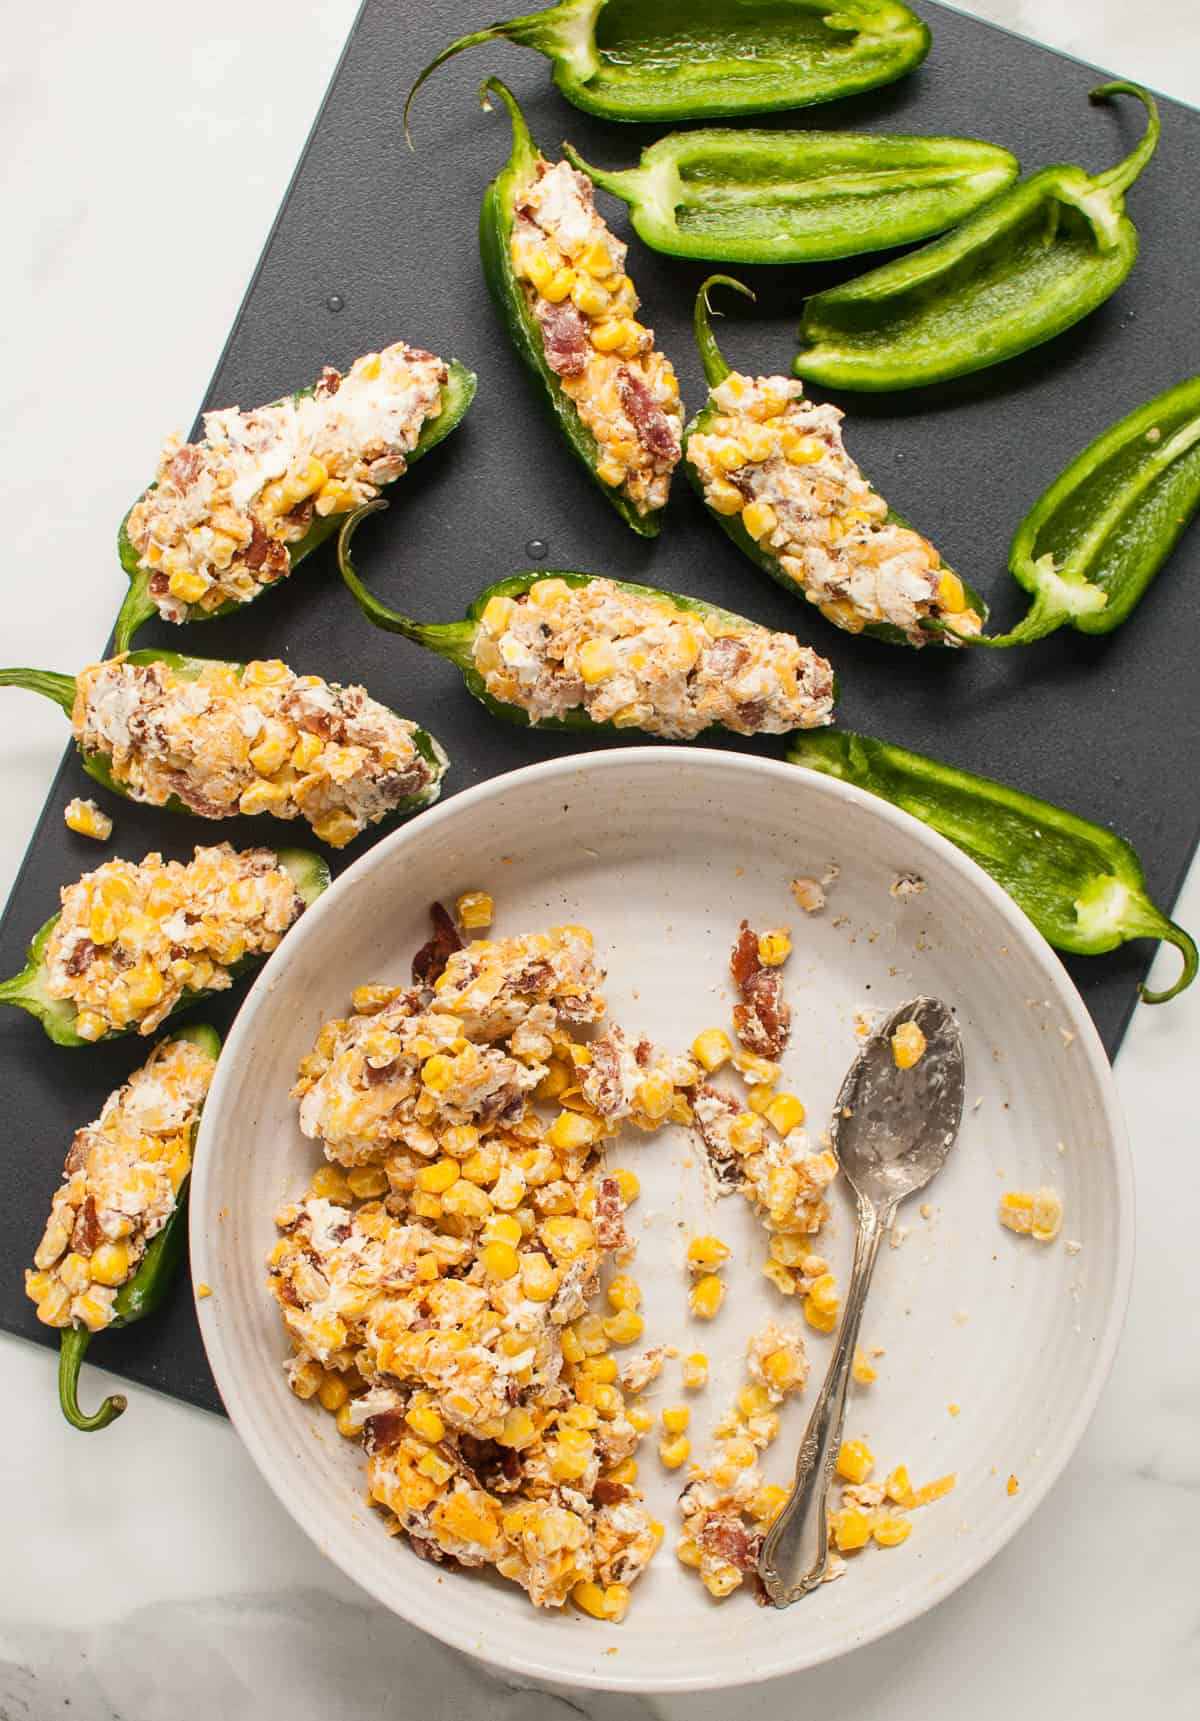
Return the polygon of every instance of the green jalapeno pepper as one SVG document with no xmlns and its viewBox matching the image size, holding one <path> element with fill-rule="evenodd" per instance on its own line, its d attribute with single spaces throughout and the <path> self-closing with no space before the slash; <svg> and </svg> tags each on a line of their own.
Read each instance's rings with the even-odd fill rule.
<svg viewBox="0 0 1200 1721">
<path fill-rule="evenodd" d="M 162 1306 L 186 1250 L 189 1173 L 182 1181 L 170 1216 L 148 1244 L 135 1273 L 118 1291 L 113 1306 L 113 1317 L 104 1331 L 125 1327 L 155 1313 Z M 80 1410 L 77 1394 L 80 1370 L 92 1336 L 87 1327 L 72 1325 L 62 1329 L 58 1378 L 58 1394 L 63 1415 L 72 1426 L 82 1431 L 96 1431 L 116 1420 L 128 1407 L 124 1394 L 106 1396 L 96 1411 L 88 1414 Z M 187 1026 L 167 1039 L 188 1039 L 216 1059 L 222 1043 L 216 1031 L 206 1025 Z M 198 1120 L 191 1129 L 191 1139 L 194 1146 Z"/>
<path fill-rule="evenodd" d="M 114 651 L 127 651 L 138 628 L 159 613 L 148 589 L 152 571 L 140 565 L 139 553 L 127 535 L 128 510 L 118 532 L 118 558 L 130 584 L 118 615 L 114 636 Z M 406 456 L 406 469 L 446 438 L 462 421 L 476 393 L 477 376 L 454 359 L 447 364 L 448 376 L 442 388 L 442 404 L 439 413 L 426 421 L 413 448 Z M 290 573 L 337 530 L 344 515 L 315 516 L 304 537 L 287 546 Z M 230 600 L 208 609 L 190 603 L 186 608 L 184 621 L 208 621 L 243 608 L 243 604 Z M 313 386 L 298 391 L 290 398 L 299 399 L 312 394 Z M 283 582 L 277 580 L 268 590 Z"/>
<path fill-rule="evenodd" d="M 417 725 L 412 736 L 414 747 L 436 773 L 425 789 L 404 798 L 375 829 L 432 804 L 440 794 L 441 780 L 449 764 L 448 756 L 434 736 Z M 76 697 L 76 677 L 51 672 L 21 668 L 0 668 L 0 686 L 14 686 L 41 694 L 58 704 L 71 719 Z M 178 680 L 195 681 L 207 670 L 220 669 L 233 672 L 240 681 L 247 666 L 241 663 L 193 657 L 161 649 L 144 649 L 128 653 L 124 661 L 137 667 L 161 662 Z M 87 774 L 111 793 L 136 801 L 144 799 L 114 774 L 112 755 L 102 751 L 87 751 L 76 743 L 82 765 Z M 173 794 L 160 804 L 168 811 L 203 817 L 228 817 L 238 813 L 236 804 L 216 815 L 201 813 Z"/>
<path fill-rule="evenodd" d="M 688 455 L 688 445 L 693 435 L 711 433 L 722 411 L 711 393 L 705 406 L 688 424 L 684 433 L 684 462 L 688 478 L 716 522 L 743 554 L 793 597 L 806 597 L 805 589 L 785 569 L 780 558 L 766 537 L 755 539 L 745 527 L 742 512 L 723 513 L 709 504 L 703 479 Z M 732 373 L 716 342 L 711 326 L 708 294 L 716 284 L 732 288 L 749 298 L 755 297 L 744 284 L 729 276 L 711 275 L 697 291 L 694 310 L 696 340 L 709 390 L 716 390 Z M 987 607 L 982 598 L 947 567 L 941 571 L 952 579 L 963 606 L 959 613 L 973 612 L 978 620 L 971 625 L 979 626 L 987 617 Z M 852 629 L 889 643 L 912 646 L 917 643 L 898 626 L 889 622 L 871 621 Z M 961 641 L 950 625 L 932 618 L 922 622 L 926 643 L 956 646 Z M 905 518 L 889 506 L 884 523 L 913 529 Z M 790 386 L 781 378 L 780 389 Z"/>
<path fill-rule="evenodd" d="M 1009 551 L 1009 571 L 1034 600 L 1026 616 L 1007 633 L 972 642 L 1000 648 L 1037 641 L 1065 624 L 1090 635 L 1113 632 L 1136 607 L 1200 505 L 1200 375 L 1165 391 L 1101 434 L 1050 485 L 1019 527 Z"/>
<path fill-rule="evenodd" d="M 1120 165 L 1092 177 L 1073 164 L 1045 167 L 991 200 L 953 231 L 910 254 L 807 299 L 799 332 L 805 344 L 794 362 L 795 374 L 824 386 L 869 391 L 900 390 L 944 381 L 994 365 L 1053 338 L 1093 311 L 1115 291 L 1132 268 L 1139 248 L 1136 230 L 1124 211 L 1124 195 L 1153 155 L 1160 129 L 1155 100 L 1137 85 L 1113 81 L 1090 92 L 1093 102 L 1128 93 L 1144 104 L 1149 118 L 1144 138 Z"/>
<path fill-rule="evenodd" d="M 836 7 L 827 0 L 654 0 L 564 0 L 558 5 L 474 31 L 446 47 L 423 69 L 410 90 L 404 109 L 405 132 L 414 95 L 431 73 L 449 58 L 478 43 L 503 39 L 542 53 L 552 61 L 554 82 L 569 101 L 585 111 L 616 121 L 683 120 L 794 108 L 845 97 L 894 81 L 919 65 L 930 49 L 930 31 L 900 0 L 852 0 Z"/>
<path fill-rule="evenodd" d="M 525 187 L 531 182 L 539 154 L 516 100 L 501 80 L 490 78 L 480 87 L 483 106 L 490 107 L 489 95 L 497 95 L 508 111 L 512 127 L 512 150 L 504 170 L 490 183 L 482 204 L 479 233 L 482 264 L 486 282 L 517 353 L 537 379 L 569 447 L 614 508 L 634 531 L 645 538 L 659 535 L 662 509 L 640 512 L 633 502 L 599 475 L 604 452 L 548 361 L 542 329 L 515 274 L 511 252 L 516 208 Z"/>
<path fill-rule="evenodd" d="M 1006 149 L 969 138 L 765 130 L 704 129 L 666 135 L 645 149 L 637 169 L 604 172 L 591 166 L 566 142 L 562 153 L 598 186 L 628 203 L 635 232 L 651 248 L 678 257 L 735 263 L 778 264 L 822 261 L 914 243 L 952 227 L 1018 177 L 1018 162 Z"/>
<path fill-rule="evenodd" d="M 339 536 L 338 559 L 342 577 L 366 618 L 382 630 L 393 632 L 447 659 L 459 669 L 470 693 L 495 717 L 518 726 L 552 730 L 626 733 L 637 725 L 595 720 L 580 706 L 561 717 L 532 718 L 523 706 L 493 697 L 476 662 L 476 644 L 487 608 L 494 599 L 521 599 L 542 581 L 556 580 L 576 589 L 606 578 L 576 571 L 543 569 L 521 572 L 489 585 L 473 600 L 462 622 L 422 624 L 387 608 L 369 593 L 356 573 L 350 553 L 351 541 L 362 518 L 388 504 L 378 499 L 349 516 Z M 699 599 L 624 581 L 606 579 L 606 583 L 636 598 L 665 601 L 680 611 L 736 629 L 754 629 L 762 635 L 768 631 L 741 616 Z M 824 659 L 800 647 L 828 685 L 827 712 L 813 721 L 830 722 L 837 682 Z"/>
<path fill-rule="evenodd" d="M 39 1020 L 47 1036 L 58 1045 L 75 1048 L 97 1043 L 78 1034 L 75 1027 L 77 1009 L 70 1000 L 52 996 L 46 985 L 46 949 L 61 916 L 56 913 L 38 929 L 29 947 L 26 965 L 18 974 L 0 984 L 0 1004 L 21 1008 Z M 289 875 L 306 909 L 330 884 L 330 870 L 323 858 L 307 850 L 282 848 L 274 853 L 279 867 Z M 194 1007 L 210 994 L 212 989 L 185 992 L 170 1013 L 172 1017 Z M 235 979 L 261 964 L 265 957 L 250 954 L 238 962 L 226 964 L 226 971 Z M 108 1030 L 98 1038 L 105 1041 L 122 1037 L 136 1030 L 133 1021 L 125 1028 Z"/>
<path fill-rule="evenodd" d="M 1103 954 L 1132 939 L 1155 937 L 1178 947 L 1185 965 L 1177 983 L 1161 993 L 1141 992 L 1145 1003 L 1162 1003 L 1178 995 L 1196 979 L 1198 952 L 1190 935 L 1164 915 L 1146 894 L 1143 868 L 1133 846 L 1107 828 L 1002 784 L 870 737 L 841 731 L 827 736 L 797 736 L 787 755 L 790 762 L 837 777 L 899 807 L 946 837 L 994 878 L 1056 949 L 1079 955 Z"/>
</svg>

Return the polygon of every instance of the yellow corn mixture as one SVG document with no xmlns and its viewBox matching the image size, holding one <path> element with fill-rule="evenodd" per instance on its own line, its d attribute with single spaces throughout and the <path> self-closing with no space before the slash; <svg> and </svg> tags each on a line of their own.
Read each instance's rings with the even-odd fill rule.
<svg viewBox="0 0 1200 1721">
<path fill-rule="evenodd" d="M 128 514 L 125 528 L 160 614 L 170 622 L 182 622 L 192 604 L 204 612 L 247 602 L 292 570 L 289 547 L 302 541 L 317 521 L 353 511 L 402 474 L 426 421 L 439 413 L 448 370 L 441 359 L 401 341 L 356 359 L 346 376 L 326 365 L 312 392 L 246 411 L 235 407 L 204 414 L 204 438 L 195 444 L 167 438 L 154 482 Z"/>
<path fill-rule="evenodd" d="M 484 609 L 473 645 L 475 664 L 491 697 L 522 708 L 534 724 L 582 710 L 594 721 L 635 728 L 673 739 L 690 739 L 716 723 L 742 734 L 779 733 L 829 724 L 833 711 L 833 675 L 829 663 L 792 637 L 750 623 L 681 609 L 666 596 L 625 590 L 610 580 L 597 578 L 577 587 L 550 577 L 537 582 L 520 598 L 494 596 Z"/>
<path fill-rule="evenodd" d="M 327 1024 L 301 1068 L 297 1089 L 302 1133 L 323 1143 L 327 1159 L 305 1197 L 277 1214 L 281 1237 L 269 1261 L 274 1287 L 295 1354 L 287 1367 L 292 1388 L 334 1414 L 341 1433 L 364 1444 L 370 1499 L 423 1558 L 496 1568 L 540 1606 L 576 1605 L 601 1620 L 618 1621 L 663 1532 L 641 1504 L 634 1453 L 652 1421 L 625 1397 L 661 1369 L 661 1350 L 620 1371 L 609 1348 L 636 1344 L 644 1330 L 638 1285 L 624 1272 L 610 1280 L 603 1311 L 592 1306 L 603 1264 L 632 1254 L 622 1215 L 639 1188 L 633 1173 L 604 1170 L 597 1154 L 627 1121 L 645 1132 L 689 1117 L 686 1095 L 698 1080 L 698 1068 L 608 1024 L 586 1044 L 575 1030 L 599 1023 L 605 1010 L 591 937 L 583 927 L 570 926 L 443 951 L 413 987 L 362 986 L 348 1018 Z"/>
<path fill-rule="evenodd" d="M 1029 1236 L 1040 1242 L 1051 1242 L 1060 1234 L 1063 1217 L 1062 1199 L 1053 1188 L 1043 1186 L 1035 1191 L 1007 1191 L 1000 1199 L 998 1213 L 1001 1224 L 1018 1235 Z"/>
<path fill-rule="evenodd" d="M 546 360 L 598 445 L 597 474 L 605 485 L 617 490 L 642 514 L 661 508 L 667 500 L 672 474 L 680 458 L 682 411 L 677 380 L 669 360 L 655 349 L 653 333 L 635 317 L 640 302 L 625 268 L 627 249 L 595 211 L 591 182 L 564 161 L 552 166 L 539 156 L 530 181 L 519 189 L 511 242 L 511 265 L 541 330 Z"/>
<path fill-rule="evenodd" d="M 319 838 L 338 848 L 414 797 L 423 805 L 436 797 L 444 756 L 429 761 L 416 745 L 416 726 L 370 698 L 361 686 L 345 687 L 293 673 L 282 661 L 254 661 L 243 667 L 220 662 L 202 663 L 197 674 L 183 674 L 162 661 L 140 664 L 121 657 L 89 667 L 79 675 L 71 726 L 81 750 L 109 756 L 114 779 L 134 799 L 160 807 L 174 797 L 194 813 L 211 819 L 265 813 L 284 819 L 305 818 Z"/>
<path fill-rule="evenodd" d="M 748 1380 L 736 1396 L 734 1408 L 717 1421 L 710 1453 L 688 1469 L 689 1483 L 680 1497 L 682 1528 L 675 1549 L 682 1564 L 696 1570 L 707 1592 L 718 1599 L 727 1596 L 754 1572 L 763 1537 L 786 1501 L 788 1489 L 765 1481 L 758 1466 L 758 1456 L 776 1438 L 780 1427 L 779 1406 L 791 1395 L 803 1392 L 810 1368 L 802 1334 L 771 1323 L 752 1335 L 747 1345 Z"/>
<path fill-rule="evenodd" d="M 84 835 L 102 842 L 107 841 L 113 831 L 113 821 L 98 805 L 94 800 L 75 797 L 68 802 L 64 810 L 64 819 L 68 828 L 77 834 Z"/>
<path fill-rule="evenodd" d="M 77 1134 L 66 1159 L 63 1182 L 53 1198 L 49 1220 L 25 1280 L 27 1294 L 36 1303 L 38 1320 L 59 1329 L 74 1324 L 97 1332 L 111 1323 L 118 1291 L 135 1274 L 146 1249 L 174 1211 L 180 1187 L 190 1170 L 193 1132 L 216 1064 L 200 1046 L 178 1039 L 157 1046 L 145 1064 L 107 1100 L 98 1119 Z"/>
<path fill-rule="evenodd" d="M 61 891 L 62 910 L 45 948 L 46 990 L 52 998 L 69 1000 L 76 1008 L 75 1030 L 84 1040 L 96 1040 L 106 1033 L 130 1028 L 149 1035 L 186 994 L 230 987 L 235 965 L 273 950 L 305 906 L 294 883 L 270 849 L 236 850 L 224 844 L 196 850 L 190 863 L 166 861 L 155 852 L 137 864 L 115 858 Z"/>
<path fill-rule="evenodd" d="M 709 427 L 690 436 L 686 456 L 702 481 L 705 500 L 718 514 L 738 518 L 747 533 L 821 613 L 841 628 L 856 634 L 868 625 L 889 624 L 899 629 L 911 645 L 922 646 L 931 636 L 924 623 L 933 619 L 951 630 L 943 636 L 948 645 L 981 632 L 982 617 L 970 607 L 960 579 L 942 566 L 937 550 L 914 530 L 888 518 L 888 504 L 875 492 L 843 447 L 838 408 L 804 401 L 801 382 L 780 376 L 752 377 L 733 372 L 711 393 L 716 414 Z"/>
<path fill-rule="evenodd" d="M 842 1555 L 859 1551 L 873 1541 L 877 1546 L 894 1547 L 907 1540 L 913 1526 L 907 1513 L 945 1497 L 956 1485 L 957 1477 L 951 1473 L 914 1490 L 906 1466 L 896 1466 L 880 1484 L 868 1481 L 875 1467 L 875 1457 L 863 1440 L 852 1439 L 844 1441 L 836 1457 L 835 1472 L 842 1484 L 840 1505 L 828 1512 L 829 1538 L 832 1552 L 827 1578 L 839 1576 L 846 1567 Z"/>
</svg>

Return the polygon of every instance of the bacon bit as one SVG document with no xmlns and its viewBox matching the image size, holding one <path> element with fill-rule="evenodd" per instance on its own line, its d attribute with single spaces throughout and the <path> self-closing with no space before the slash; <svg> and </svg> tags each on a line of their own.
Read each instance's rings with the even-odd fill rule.
<svg viewBox="0 0 1200 1721">
<path fill-rule="evenodd" d="M 362 1426 L 364 1448 L 369 1456 L 398 1444 L 405 1431 L 404 1415 L 400 1410 L 385 1410 L 365 1420 Z"/>
<path fill-rule="evenodd" d="M 704 1551 L 746 1573 L 755 1569 L 763 1538 L 760 1534 L 752 1534 L 738 1517 L 717 1514 L 707 1518 L 701 1527 L 697 1539 Z"/>
<path fill-rule="evenodd" d="M 450 956 L 464 947 L 451 915 L 439 901 L 430 905 L 429 912 L 434 931 L 429 941 L 418 950 L 413 959 L 412 972 L 414 983 L 430 987 L 443 973 Z"/>
<path fill-rule="evenodd" d="M 593 1502 L 599 1507 L 617 1505 L 629 1498 L 631 1491 L 626 1485 L 602 1477 L 597 1480 L 592 1491 Z"/>
<path fill-rule="evenodd" d="M 99 1223 L 95 1199 L 89 1194 L 79 1211 L 71 1236 L 71 1249 L 89 1256 L 97 1247 L 104 1236 Z"/>
<path fill-rule="evenodd" d="M 97 953 L 97 947 L 89 938 L 82 938 L 74 947 L 65 967 L 66 975 L 75 976 L 80 974 L 91 964 Z"/>
<path fill-rule="evenodd" d="M 724 678 L 730 678 L 738 673 L 748 660 L 750 655 L 747 647 L 740 641 L 728 635 L 714 641 L 703 653 L 702 661 L 705 669 Z"/>
<path fill-rule="evenodd" d="M 534 314 L 542 329 L 544 355 L 549 366 L 558 376 L 574 376 L 582 374 L 586 367 L 589 344 L 585 323 L 580 313 L 569 300 L 554 305 L 539 297 L 534 303 Z"/>
<path fill-rule="evenodd" d="M 316 398 L 327 398 L 336 394 L 341 385 L 342 377 L 340 372 L 334 367 L 327 365 L 322 368 L 322 373 L 315 386 L 314 393 Z"/>
<path fill-rule="evenodd" d="M 743 919 L 730 959 L 731 973 L 742 995 L 742 1003 L 734 1007 L 733 1014 L 735 1029 L 742 1044 L 753 1053 L 772 1059 L 778 1058 L 786 1046 L 791 1024 L 791 1012 L 783 997 L 781 977 L 776 970 L 762 967 L 758 954 L 758 934 Z"/>
<path fill-rule="evenodd" d="M 202 465 L 202 459 L 198 449 L 193 444 L 184 444 L 175 455 L 169 464 L 167 470 L 168 477 L 180 492 L 186 492 L 194 481 Z"/>
<path fill-rule="evenodd" d="M 624 1202 L 618 1181 L 614 1176 L 606 1175 L 599 1180 L 597 1187 L 595 1211 L 595 1233 L 597 1242 L 602 1250 L 617 1252 L 629 1246 L 623 1222 Z"/>
<path fill-rule="evenodd" d="M 655 401 L 644 379 L 623 365 L 617 371 L 615 381 L 621 403 L 636 431 L 640 442 L 653 455 L 662 460 L 677 460 L 679 453 L 679 445 L 675 431 L 665 414 Z"/>
<path fill-rule="evenodd" d="M 615 1025 L 591 1044 L 592 1062 L 583 1070 L 580 1085 L 584 1097 L 600 1116 L 610 1116 L 618 1107 L 623 1096 L 620 1074 L 620 1053 L 624 1038 L 623 1031 Z"/>
<path fill-rule="evenodd" d="M 65 1162 L 65 1172 L 68 1177 L 81 1170 L 86 1166 L 88 1155 L 88 1138 L 86 1130 L 80 1130 L 75 1136 Z"/>
</svg>

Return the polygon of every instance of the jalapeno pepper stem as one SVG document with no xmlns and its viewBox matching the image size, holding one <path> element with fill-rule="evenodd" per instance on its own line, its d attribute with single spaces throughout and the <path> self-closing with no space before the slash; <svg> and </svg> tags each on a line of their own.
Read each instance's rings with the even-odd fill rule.
<svg viewBox="0 0 1200 1721">
<path fill-rule="evenodd" d="M 703 282 L 697 293 L 694 310 L 694 326 L 696 343 L 701 357 L 705 377 L 710 389 L 718 387 L 732 371 L 721 353 L 712 331 L 710 317 L 712 313 L 708 297 L 710 289 L 717 285 L 729 287 L 754 302 L 756 295 L 745 284 L 726 274 L 713 274 Z"/>
<path fill-rule="evenodd" d="M 512 148 L 510 156 L 510 167 L 525 165 L 532 167 L 539 153 L 517 101 L 506 85 L 497 77 L 489 77 L 480 84 L 479 91 L 480 104 L 485 111 L 491 111 L 493 104 L 491 98 L 496 96 L 507 110 L 512 128 Z"/>
<path fill-rule="evenodd" d="M 127 1407 L 127 1398 L 122 1394 L 108 1395 L 94 1413 L 86 1416 L 80 1409 L 77 1397 L 78 1379 L 82 1362 L 92 1335 L 87 1328 L 73 1326 L 63 1330 L 61 1342 L 58 1379 L 60 1406 L 67 1421 L 74 1427 L 82 1431 L 92 1431 L 104 1428 L 121 1415 Z"/>
<path fill-rule="evenodd" d="M 542 52 L 567 64 L 576 77 L 584 79 L 595 70 L 597 59 L 594 37 L 594 21 L 607 0 L 561 0 L 559 4 L 544 10 L 493 24 L 459 38 L 441 51 L 422 69 L 408 93 L 403 112 L 404 133 L 410 148 L 414 148 L 409 122 L 412 103 L 421 86 L 438 67 L 464 50 L 488 41 L 504 40 Z"/>
<path fill-rule="evenodd" d="M 585 174 L 594 184 L 628 202 L 641 190 L 654 185 L 655 175 L 642 168 L 623 170 L 605 170 L 594 167 L 588 163 L 567 139 L 561 145 L 563 156 L 579 171 Z"/>
<path fill-rule="evenodd" d="M 76 691 L 76 681 L 74 677 L 51 672 L 27 668 L 0 668 L 0 686 L 13 686 L 41 694 L 60 706 L 69 717 L 72 713 Z"/>
<path fill-rule="evenodd" d="M 356 573 L 350 552 L 350 545 L 358 526 L 366 515 L 388 508 L 387 501 L 377 497 L 349 515 L 340 530 L 337 542 L 337 557 L 340 574 L 364 614 L 375 626 L 398 634 L 453 661 L 461 668 L 470 668 L 473 662 L 472 645 L 476 629 L 468 623 L 422 624 L 391 610 L 371 595 Z"/>
<path fill-rule="evenodd" d="M 134 636 L 143 624 L 157 614 L 157 607 L 149 595 L 147 574 L 143 569 L 133 576 L 118 616 L 114 632 L 114 652 L 118 654 L 128 651 L 131 647 Z"/>
<path fill-rule="evenodd" d="M 1095 103 L 1106 102 L 1118 94 L 1130 95 L 1142 103 L 1148 116 L 1146 130 L 1140 142 L 1121 163 L 1095 176 L 1092 181 L 1096 188 L 1110 190 L 1119 198 L 1133 184 L 1153 156 L 1159 139 L 1160 121 L 1157 106 L 1152 95 L 1142 87 L 1125 81 L 1113 81 L 1090 90 L 1089 99 Z"/>
</svg>

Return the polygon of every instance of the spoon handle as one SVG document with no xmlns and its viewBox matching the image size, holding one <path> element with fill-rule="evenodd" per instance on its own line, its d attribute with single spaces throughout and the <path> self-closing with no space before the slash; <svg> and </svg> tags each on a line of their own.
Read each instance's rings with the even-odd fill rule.
<svg viewBox="0 0 1200 1721">
<path fill-rule="evenodd" d="M 787 1607 L 821 1584 L 828 1565 L 827 1496 L 841 1439 L 850 1371 L 865 1303 L 882 1237 L 890 1224 L 894 1207 L 881 1212 L 869 1202 L 860 1198 L 856 1246 L 850 1284 L 830 1367 L 799 1448 L 791 1495 L 764 1540 L 757 1571 L 770 1600 L 776 1607 Z"/>
</svg>

